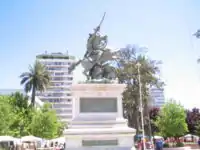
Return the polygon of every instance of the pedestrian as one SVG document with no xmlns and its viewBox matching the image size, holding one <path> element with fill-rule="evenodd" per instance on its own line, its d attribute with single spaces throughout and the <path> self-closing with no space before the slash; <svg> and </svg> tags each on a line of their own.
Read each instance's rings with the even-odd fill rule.
<svg viewBox="0 0 200 150">
<path fill-rule="evenodd" d="M 163 150 L 163 141 L 161 139 L 157 139 L 159 140 L 156 140 L 156 150 Z"/>
<path fill-rule="evenodd" d="M 146 140 L 145 139 L 141 139 L 140 146 L 141 144 L 141 150 L 144 150 L 144 145 L 146 148 Z"/>
<path fill-rule="evenodd" d="M 198 145 L 200 149 L 200 137 L 198 140 Z"/>
<path fill-rule="evenodd" d="M 137 143 L 137 146 L 138 150 L 142 150 L 142 146 L 143 148 L 142 144 L 142 140 L 140 138 Z"/>
</svg>

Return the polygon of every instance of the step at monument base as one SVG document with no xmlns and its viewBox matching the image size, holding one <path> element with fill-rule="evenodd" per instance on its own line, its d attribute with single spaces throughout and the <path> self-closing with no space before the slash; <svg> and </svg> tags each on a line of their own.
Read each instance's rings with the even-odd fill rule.
<svg viewBox="0 0 200 150">
<path fill-rule="evenodd" d="M 78 150 L 80 147 L 86 150 L 91 150 L 94 148 L 98 149 L 101 148 L 101 150 L 107 149 L 118 150 L 131 150 L 134 144 L 134 140 L 133 138 L 135 134 L 135 129 L 134 129 L 127 127 L 123 127 L 117 128 L 119 127 L 114 127 L 112 128 L 100 128 L 80 129 L 71 129 L 65 130 L 65 132 L 66 144 L 68 148 L 74 148 L 74 150 Z"/>
</svg>

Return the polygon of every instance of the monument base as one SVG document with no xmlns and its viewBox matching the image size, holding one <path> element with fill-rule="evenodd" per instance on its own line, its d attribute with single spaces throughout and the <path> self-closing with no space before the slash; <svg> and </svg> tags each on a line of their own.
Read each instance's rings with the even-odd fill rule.
<svg viewBox="0 0 200 150">
<path fill-rule="evenodd" d="M 72 120 L 69 124 L 68 129 L 64 130 L 64 134 L 66 141 L 66 149 L 69 150 L 129 150 L 134 149 L 134 138 L 136 131 L 132 128 L 127 127 L 127 120 L 123 118 L 122 99 L 122 93 L 127 85 L 121 84 L 77 84 L 72 86 L 73 104 L 73 116 Z"/>
<path fill-rule="evenodd" d="M 134 141 L 135 129 L 134 129 L 127 127 L 115 127 L 111 128 L 95 128 L 75 129 L 68 129 L 64 131 L 66 142 L 66 149 L 69 150 L 95 150 L 105 150 L 103 149 L 110 150 L 130 150 L 134 149 Z"/>
</svg>

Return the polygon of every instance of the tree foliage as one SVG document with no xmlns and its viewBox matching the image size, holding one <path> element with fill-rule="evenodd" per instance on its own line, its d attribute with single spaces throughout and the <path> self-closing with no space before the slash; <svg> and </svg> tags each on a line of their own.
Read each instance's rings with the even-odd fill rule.
<svg viewBox="0 0 200 150">
<path fill-rule="evenodd" d="M 32 134 L 33 135 L 43 138 L 50 139 L 54 137 L 60 136 L 59 130 L 62 126 L 63 125 L 59 122 L 55 111 L 51 109 L 49 104 L 45 104 L 42 109 L 35 113 L 32 119 L 32 121 L 30 125 L 30 130 Z"/>
<path fill-rule="evenodd" d="M 158 77 L 159 72 L 160 72 L 158 65 L 162 62 L 158 61 L 152 60 L 145 55 L 145 53 L 143 53 L 142 48 L 137 48 L 134 46 L 128 46 L 125 48 L 120 49 L 119 58 L 117 61 L 117 65 L 116 69 L 118 78 L 120 83 L 128 84 L 127 85 L 126 89 L 123 94 L 123 98 L 124 116 L 128 119 L 129 123 L 129 126 L 136 128 L 138 132 L 140 127 L 139 124 L 139 117 L 137 116 L 140 116 L 139 111 L 139 88 L 138 73 L 138 69 L 136 64 L 139 63 L 141 64 L 140 69 L 141 81 L 142 87 L 142 91 L 143 103 L 146 111 L 145 114 L 148 114 L 149 96 L 149 88 L 152 86 L 160 87 L 162 85 Z"/>
<path fill-rule="evenodd" d="M 186 116 L 184 108 L 179 104 L 178 104 L 173 100 L 169 100 L 171 101 L 167 102 L 161 110 L 159 116 L 156 121 L 156 126 L 158 127 L 160 134 L 166 137 L 179 137 L 183 135 L 187 132 L 188 132 L 188 129 L 186 121 Z"/>
<path fill-rule="evenodd" d="M 50 76 L 49 73 L 46 68 L 45 65 L 41 64 L 40 62 L 36 60 L 34 65 L 33 66 L 29 66 L 29 72 L 25 72 L 20 75 L 21 80 L 21 84 L 24 85 L 25 92 L 27 93 L 31 91 L 32 92 L 32 96 L 31 103 L 33 107 L 35 103 L 35 101 L 36 90 L 39 91 L 43 92 L 49 84 L 50 80 Z"/>
<path fill-rule="evenodd" d="M 155 125 L 155 121 L 156 123 L 158 116 L 159 118 L 160 108 L 154 107 L 155 108 L 151 108 L 149 112 L 150 122 L 151 120 L 151 128 L 153 136 L 155 132 L 156 133 L 159 131 L 157 126 Z"/>
<path fill-rule="evenodd" d="M 189 133 L 194 134 L 195 134 L 197 129 L 196 128 L 199 124 L 200 116 L 200 112 L 198 108 L 194 108 L 190 111 L 191 110 L 186 110 L 186 120 L 188 127 Z"/>
<path fill-rule="evenodd" d="M 10 126 L 10 135 L 17 137 L 24 136 L 30 134 L 29 130 L 29 126 L 31 122 L 33 114 L 35 113 L 35 109 L 30 107 L 28 102 L 29 100 L 28 96 L 23 95 L 22 93 L 17 92 L 9 96 L 9 103 L 12 109 L 13 115 L 13 117 Z"/>
<path fill-rule="evenodd" d="M 8 96 L 0 96 L 0 119 L 1 117 L 0 126 L 0 135 L 8 135 L 16 137 L 19 137 L 29 135 L 33 135 L 38 136 L 44 138 L 54 138 L 62 134 L 63 128 L 64 130 L 64 125 L 60 123 L 59 119 L 57 117 L 55 112 L 46 104 L 41 109 L 37 109 L 29 105 L 29 98 L 26 96 L 20 93 L 17 92 L 13 94 Z"/>
<path fill-rule="evenodd" d="M 9 126 L 12 118 L 13 113 L 9 113 L 11 112 L 11 108 L 7 100 L 8 98 L 8 96 L 0 96 L 0 119 L 1 117 L 0 126 L 0 135 L 4 135 L 8 134 L 9 130 Z"/>
</svg>

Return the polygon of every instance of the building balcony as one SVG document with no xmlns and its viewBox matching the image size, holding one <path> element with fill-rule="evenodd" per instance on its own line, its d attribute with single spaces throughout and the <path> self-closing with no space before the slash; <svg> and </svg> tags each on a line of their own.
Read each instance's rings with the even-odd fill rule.
<svg viewBox="0 0 200 150">
<path fill-rule="evenodd" d="M 73 63 L 70 61 L 65 61 L 61 60 L 63 61 L 41 61 L 42 64 L 50 66 L 50 65 L 59 66 L 65 66 L 70 65 Z"/>
<path fill-rule="evenodd" d="M 36 95 L 39 96 L 48 96 L 46 97 L 51 96 L 70 96 L 71 95 L 71 91 L 70 90 L 66 91 L 68 90 L 61 90 L 63 91 L 59 90 L 60 91 L 56 90 L 52 91 L 48 90 L 42 93 L 40 92 L 36 92 Z"/>
<path fill-rule="evenodd" d="M 70 94 L 65 94 L 61 95 L 57 96 L 59 95 L 47 95 L 49 96 L 43 95 L 37 95 L 39 98 L 44 99 L 44 98 L 48 99 L 52 99 L 55 98 L 53 99 L 61 98 L 65 98 L 65 99 L 70 97 L 72 95 Z"/>
<path fill-rule="evenodd" d="M 72 99 L 74 97 L 70 96 L 64 96 L 60 97 L 46 96 L 38 96 L 41 100 L 52 99 Z"/>
<path fill-rule="evenodd" d="M 64 109 L 68 108 L 72 109 L 72 103 L 53 103 L 52 106 L 53 109 Z"/>
<path fill-rule="evenodd" d="M 73 56 L 69 56 L 68 54 L 58 53 L 45 54 L 47 53 L 44 54 L 41 54 L 36 56 L 37 59 L 53 59 L 51 60 L 56 59 L 60 59 L 71 60 L 69 59 L 73 60 L 76 58 Z"/>
<path fill-rule="evenodd" d="M 63 62 L 64 61 L 60 62 L 62 61 L 57 62 L 59 61 L 41 61 L 42 64 L 49 66 L 67 66 L 71 65 L 71 62 L 67 61 Z"/>
<path fill-rule="evenodd" d="M 72 77 L 73 78 L 74 77 L 73 74 L 68 74 L 67 72 L 67 75 L 56 75 L 52 74 L 56 72 L 54 72 L 53 71 L 51 75 L 50 73 L 50 77 L 63 77 L 61 78 L 66 77 Z M 63 72 L 58 72 L 61 73 Z"/>
<path fill-rule="evenodd" d="M 54 103 L 52 104 L 57 103 L 61 103 L 70 104 L 71 106 L 72 102 L 72 99 L 69 98 L 69 99 L 64 98 L 66 99 L 62 98 L 50 99 L 52 98 L 48 99 L 50 98 L 40 98 L 41 101 L 45 102 Z"/>
<path fill-rule="evenodd" d="M 48 68 L 54 68 L 65 69 L 70 67 L 72 65 L 55 65 L 51 64 L 53 65 L 44 65 Z"/>
<path fill-rule="evenodd" d="M 67 94 L 63 93 L 51 93 L 46 92 L 42 93 L 36 93 L 37 96 L 50 97 L 56 97 L 65 96 L 69 96 Z"/>
<path fill-rule="evenodd" d="M 72 81 L 71 82 L 67 81 L 69 82 L 60 81 L 56 82 L 52 81 L 51 80 L 49 86 L 52 87 L 57 86 L 55 87 L 59 87 L 66 86 L 64 87 L 71 85 Z"/>
<path fill-rule="evenodd" d="M 47 96 L 49 97 L 45 96 L 37 96 L 43 101 L 48 101 L 46 100 L 50 101 L 52 98 L 52 100 L 55 99 L 72 99 L 72 96 L 58 96 L 60 97 L 56 96 L 58 97 L 54 96 Z"/>
<path fill-rule="evenodd" d="M 70 80 L 50 80 L 50 83 L 54 83 L 65 82 L 65 84 L 68 83 L 66 84 L 71 85 L 73 81 L 74 80 L 68 81 Z M 63 85 L 64 85 L 64 84 L 63 83 Z"/>
<path fill-rule="evenodd" d="M 65 114 L 61 115 L 57 114 L 58 117 L 62 120 L 71 120 L 72 118 L 72 114 Z"/>
<path fill-rule="evenodd" d="M 68 67 L 47 67 L 46 66 L 47 70 L 52 71 L 68 71 Z"/>
<path fill-rule="evenodd" d="M 65 108 L 63 109 L 55 109 L 55 110 L 57 114 L 57 115 L 61 115 L 72 114 L 72 108 L 70 109 Z"/>
<path fill-rule="evenodd" d="M 51 81 L 67 81 L 65 80 L 70 81 L 74 80 L 73 79 L 73 77 L 61 77 L 55 76 L 51 76 Z"/>
<path fill-rule="evenodd" d="M 65 85 L 51 85 L 46 89 L 51 89 L 56 88 L 54 89 L 59 88 L 63 88 L 67 90 L 71 90 L 71 85 L 73 84 L 69 84 Z M 56 83 L 56 82 L 55 81 L 55 83 Z"/>
<path fill-rule="evenodd" d="M 49 73 L 52 73 L 50 74 L 55 73 L 65 73 L 70 74 L 68 72 L 70 71 L 66 70 L 51 70 L 47 69 Z"/>
<path fill-rule="evenodd" d="M 51 72 L 50 76 L 51 74 L 51 77 L 73 77 L 73 75 L 68 73 L 69 72 Z"/>
<path fill-rule="evenodd" d="M 65 87 L 63 88 L 59 86 L 55 88 L 50 87 L 48 88 L 43 92 L 38 91 L 35 93 L 40 94 L 46 94 L 59 93 L 70 93 L 71 88 L 69 87 Z"/>
</svg>

